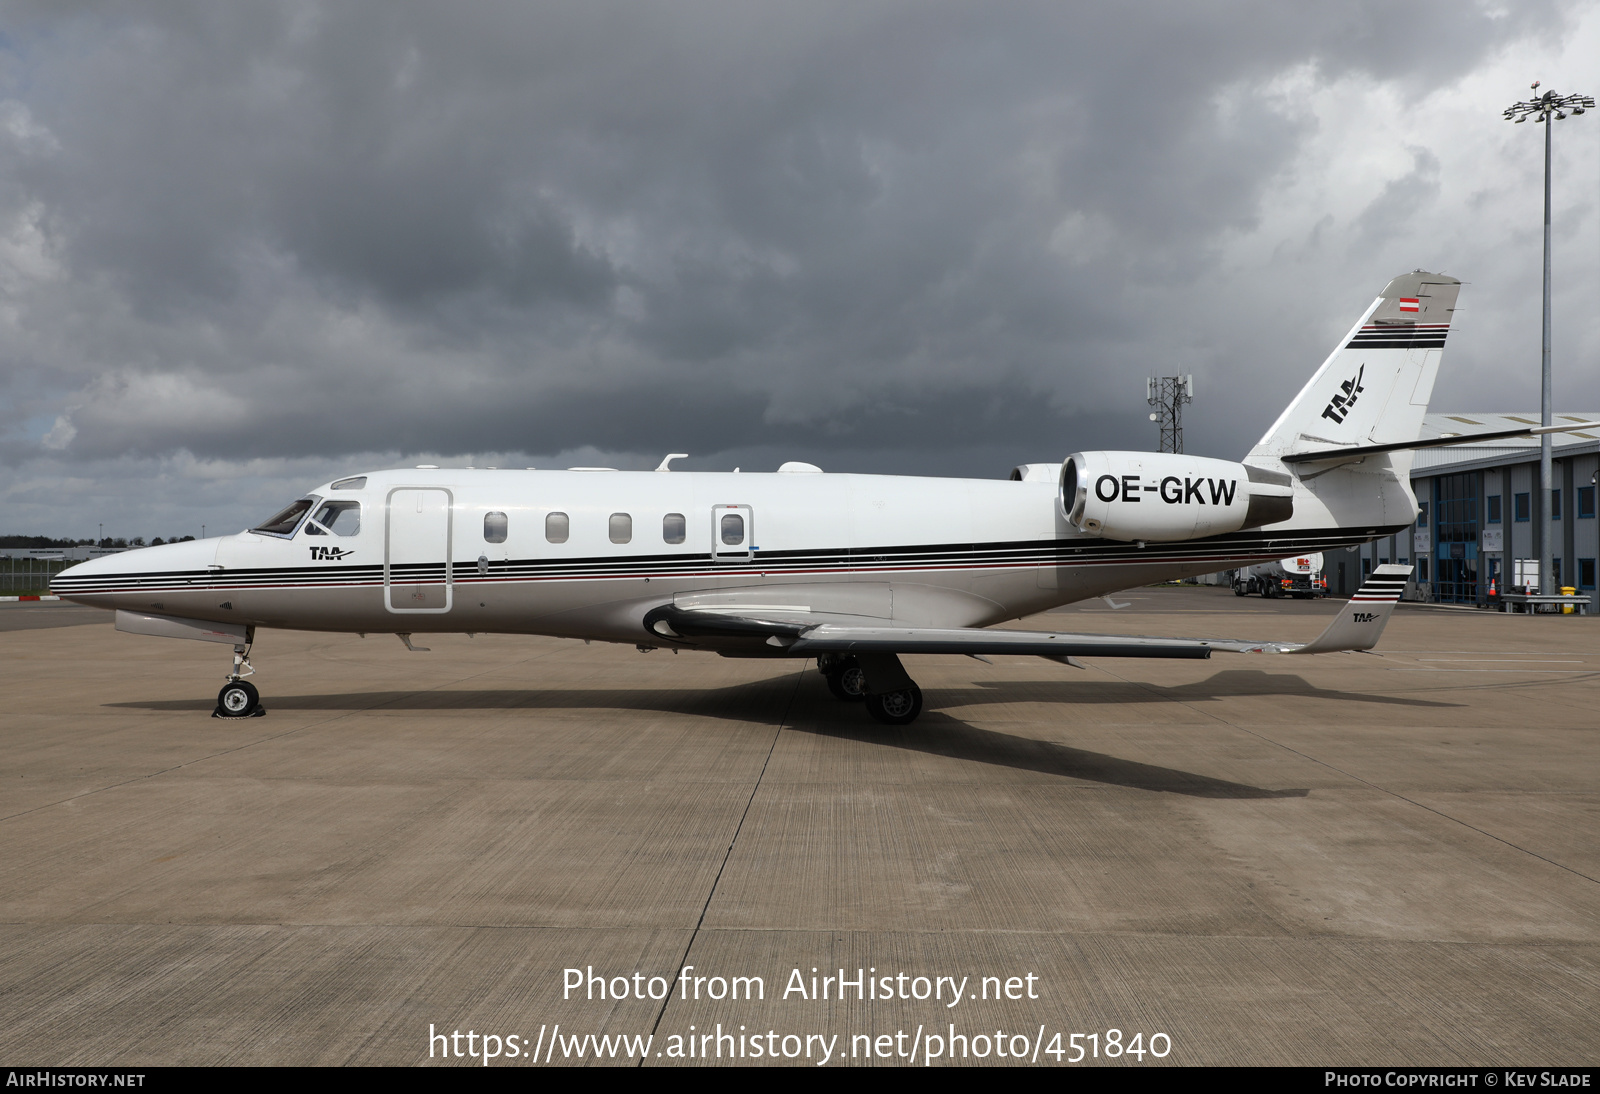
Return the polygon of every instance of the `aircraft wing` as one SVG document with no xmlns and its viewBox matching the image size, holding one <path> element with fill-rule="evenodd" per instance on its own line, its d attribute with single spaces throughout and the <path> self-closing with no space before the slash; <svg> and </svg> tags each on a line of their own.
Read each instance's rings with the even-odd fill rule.
<svg viewBox="0 0 1600 1094">
<path fill-rule="evenodd" d="M 811 621 L 726 608 L 712 610 L 663 607 L 646 616 L 646 626 L 659 636 L 675 640 L 757 638 L 790 654 L 843 653 L 917 654 L 929 653 L 1034 655 L 1063 661 L 1076 657 L 1145 657 L 1205 659 L 1213 652 L 1304 654 L 1369 649 L 1376 644 L 1405 586 L 1413 567 L 1389 564 L 1378 566 L 1320 637 L 1309 643 L 1109 635 L 968 628 L 932 628 Z"/>
</svg>

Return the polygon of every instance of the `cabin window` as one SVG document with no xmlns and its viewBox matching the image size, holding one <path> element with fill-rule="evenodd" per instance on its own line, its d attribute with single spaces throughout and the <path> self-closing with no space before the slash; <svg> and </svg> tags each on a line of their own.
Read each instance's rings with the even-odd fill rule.
<svg viewBox="0 0 1600 1094">
<path fill-rule="evenodd" d="M 743 542 L 745 535 L 745 523 L 742 514 L 733 513 L 724 515 L 720 522 L 720 536 L 723 545 L 736 546 Z"/>
<path fill-rule="evenodd" d="M 567 542 L 570 532 L 570 523 L 568 514 L 561 512 L 550 512 L 546 518 L 546 537 L 548 542 L 558 544 Z"/>
<path fill-rule="evenodd" d="M 626 513 L 613 513 L 609 519 L 609 538 L 612 543 L 625 544 L 631 542 L 632 530 L 632 524 L 631 515 Z"/>
<path fill-rule="evenodd" d="M 305 498 L 296 501 L 252 530 L 256 532 L 285 536 L 292 534 L 302 518 L 313 506 L 315 499 Z"/>
<path fill-rule="evenodd" d="M 686 540 L 686 519 L 683 513 L 668 513 L 663 520 L 663 539 L 666 544 L 683 544 Z"/>
<path fill-rule="evenodd" d="M 331 534 L 336 536 L 347 537 L 358 535 L 360 531 L 360 503 L 352 501 L 330 502 L 322 503 L 306 525 L 306 533 L 313 535 Z"/>
<path fill-rule="evenodd" d="M 485 515 L 484 522 L 484 540 L 489 543 L 503 543 L 507 540 L 508 528 L 508 518 L 504 512 L 490 512 Z"/>
</svg>

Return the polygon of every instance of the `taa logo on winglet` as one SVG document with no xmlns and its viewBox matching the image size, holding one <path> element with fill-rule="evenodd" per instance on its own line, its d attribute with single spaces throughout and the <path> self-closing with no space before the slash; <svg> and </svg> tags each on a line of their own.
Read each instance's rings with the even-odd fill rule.
<svg viewBox="0 0 1600 1094">
<path fill-rule="evenodd" d="M 1356 623 L 1370 623 L 1375 621 L 1376 617 L 1376 613 L 1360 612 L 1355 612 L 1352 616 L 1352 621 Z"/>
<path fill-rule="evenodd" d="M 328 560 L 337 561 L 354 553 L 354 549 L 343 549 L 331 547 L 309 546 L 311 560 L 316 561 Z"/>
<path fill-rule="evenodd" d="M 1359 395 L 1364 389 L 1362 382 L 1364 374 L 1364 363 L 1358 369 L 1358 375 L 1341 383 L 1342 394 L 1336 394 L 1320 416 L 1341 424 L 1355 404 Z"/>
</svg>

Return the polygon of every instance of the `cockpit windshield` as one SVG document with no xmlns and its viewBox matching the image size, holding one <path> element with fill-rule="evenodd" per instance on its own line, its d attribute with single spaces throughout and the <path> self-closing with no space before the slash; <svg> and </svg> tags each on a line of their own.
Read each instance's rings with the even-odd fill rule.
<svg viewBox="0 0 1600 1094">
<path fill-rule="evenodd" d="M 353 501 L 329 501 L 322 504 L 306 524 L 305 528 L 306 534 L 315 535 L 330 534 L 343 537 L 359 535 L 361 503 Z"/>
<path fill-rule="evenodd" d="M 315 503 L 315 498 L 303 498 L 294 502 L 283 510 L 252 530 L 256 532 L 274 535 L 287 536 L 293 533 L 303 517 Z"/>
</svg>

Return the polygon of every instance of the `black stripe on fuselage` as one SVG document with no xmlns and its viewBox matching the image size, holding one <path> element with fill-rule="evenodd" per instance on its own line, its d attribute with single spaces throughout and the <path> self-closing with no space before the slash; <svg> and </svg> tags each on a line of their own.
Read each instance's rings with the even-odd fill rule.
<svg viewBox="0 0 1600 1094">
<path fill-rule="evenodd" d="M 645 556 L 525 559 L 489 562 L 487 574 L 479 572 L 477 560 L 452 563 L 451 578 L 456 583 L 618 579 L 727 577 L 754 570 L 768 577 L 889 574 L 901 572 L 1085 566 L 1215 563 L 1216 568 L 1281 559 L 1293 555 L 1348 547 L 1400 531 L 1405 525 L 1368 530 L 1318 529 L 1281 533 L 1241 532 L 1176 543 L 1137 543 L 1106 540 L 1055 540 L 760 552 L 751 560 L 713 562 L 709 555 L 658 554 Z M 106 575 L 74 579 L 69 569 L 54 579 L 52 589 L 63 595 L 106 593 L 265 588 L 330 588 L 384 585 L 384 566 L 369 564 Z M 444 562 L 390 566 L 389 584 L 436 584 L 446 579 Z"/>
</svg>

